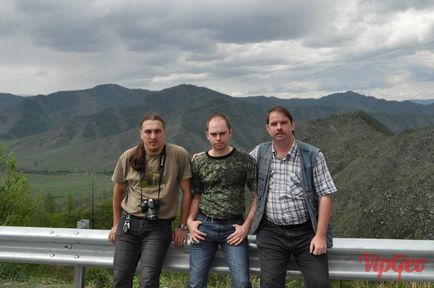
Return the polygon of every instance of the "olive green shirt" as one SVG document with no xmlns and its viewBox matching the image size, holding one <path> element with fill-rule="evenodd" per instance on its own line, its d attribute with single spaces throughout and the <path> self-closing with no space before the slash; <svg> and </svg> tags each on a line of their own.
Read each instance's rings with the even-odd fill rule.
<svg viewBox="0 0 434 288">
<path fill-rule="evenodd" d="M 126 184 L 125 196 L 121 203 L 122 209 L 134 216 L 144 217 L 140 207 L 141 199 L 152 198 L 157 200 L 158 194 L 160 155 L 146 155 L 146 171 L 143 179 L 140 173 L 132 168 L 129 162 L 129 158 L 136 147 L 133 147 L 124 152 L 120 157 L 117 164 L 112 177 L 112 181 L 119 184 Z M 158 217 L 161 219 L 170 219 L 175 218 L 179 195 L 180 182 L 191 177 L 191 171 L 190 158 L 188 152 L 182 147 L 172 144 L 166 144 L 166 160 L 164 172 L 162 179 L 160 194 L 159 198 L 160 206 Z"/>
</svg>

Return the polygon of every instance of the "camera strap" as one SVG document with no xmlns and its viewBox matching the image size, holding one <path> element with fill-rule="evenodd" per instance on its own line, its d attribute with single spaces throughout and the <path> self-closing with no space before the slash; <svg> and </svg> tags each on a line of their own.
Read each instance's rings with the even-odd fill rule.
<svg viewBox="0 0 434 288">
<path fill-rule="evenodd" d="M 158 189 L 157 200 L 159 200 L 161 189 L 162 180 L 164 172 L 166 159 L 166 145 L 164 145 L 162 150 L 160 154 L 159 168 L 159 174 Z M 141 180 L 142 182 L 145 176 L 146 168 L 146 167 L 145 168 L 141 173 Z M 141 196 L 140 194 L 141 204 L 143 201 L 143 189 L 142 185 L 140 185 L 141 189 Z M 145 164 L 146 162 L 146 149 L 145 151 Z"/>
</svg>

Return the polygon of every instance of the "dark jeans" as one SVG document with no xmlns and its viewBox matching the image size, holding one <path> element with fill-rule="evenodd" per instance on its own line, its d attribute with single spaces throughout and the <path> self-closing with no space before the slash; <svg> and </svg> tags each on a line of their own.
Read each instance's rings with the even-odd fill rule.
<svg viewBox="0 0 434 288">
<path fill-rule="evenodd" d="M 172 239 L 171 224 L 171 220 L 158 220 L 152 221 L 131 217 L 130 229 L 126 234 L 123 230 L 126 215 L 121 216 L 116 234 L 116 241 L 113 268 L 113 280 L 112 287 L 117 287 L 128 288 L 132 287 L 133 277 L 139 260 L 142 258 L 140 270 L 141 274 L 141 287 L 159 287 L 159 280 L 161 271 L 165 256 Z"/>
<path fill-rule="evenodd" d="M 241 224 L 245 221 L 241 217 L 235 221 L 223 224 L 216 223 L 208 220 L 200 213 L 196 218 L 203 223 L 199 226 L 199 230 L 207 234 L 204 240 L 191 244 L 189 277 L 188 288 L 202 288 L 207 287 L 208 274 L 214 259 L 215 253 L 220 245 L 223 250 L 225 261 L 229 268 L 231 276 L 232 287 L 237 288 L 251 288 L 249 277 L 248 242 L 247 237 L 240 245 L 229 245 L 226 238 L 235 231 L 233 224 Z"/>
<path fill-rule="evenodd" d="M 296 262 L 303 275 L 305 287 L 310 288 L 316 288 L 329 287 L 328 262 L 328 258 L 327 254 L 317 256 L 309 253 L 310 243 L 314 235 L 314 231 L 310 222 L 296 226 L 278 226 L 264 219 L 260 226 L 257 235 L 257 244 L 260 260 L 261 271 L 260 276 L 262 288 L 280 288 L 285 287 L 286 274 L 291 254 L 295 257 Z"/>
</svg>

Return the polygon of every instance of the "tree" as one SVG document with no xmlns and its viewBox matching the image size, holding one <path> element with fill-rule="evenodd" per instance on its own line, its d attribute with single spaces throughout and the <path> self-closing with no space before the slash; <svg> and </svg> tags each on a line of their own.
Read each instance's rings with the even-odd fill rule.
<svg viewBox="0 0 434 288">
<path fill-rule="evenodd" d="M 35 223 L 34 218 L 35 211 L 37 211 L 38 204 L 32 197 L 30 190 L 29 181 L 25 175 L 17 170 L 16 163 L 16 157 L 12 154 L 4 155 L 2 147 L 0 144 L 0 221 L 0 225 L 13 226 L 30 226 Z"/>
<path fill-rule="evenodd" d="M 67 202 L 67 208 L 66 206 L 67 210 L 67 213 L 71 213 L 74 207 L 73 196 L 71 192 L 68 193 Z"/>
<path fill-rule="evenodd" d="M 112 227 L 113 215 L 112 203 L 112 199 L 110 198 L 111 199 L 106 199 L 96 203 L 96 209 L 95 213 L 97 216 L 96 220 L 97 220 L 94 225 L 94 229 L 109 229 Z"/>
<path fill-rule="evenodd" d="M 55 198 L 51 193 L 52 192 L 49 192 L 45 195 L 44 200 L 44 211 L 49 214 L 52 214 L 56 212 L 57 211 L 56 207 L 56 203 Z"/>
</svg>

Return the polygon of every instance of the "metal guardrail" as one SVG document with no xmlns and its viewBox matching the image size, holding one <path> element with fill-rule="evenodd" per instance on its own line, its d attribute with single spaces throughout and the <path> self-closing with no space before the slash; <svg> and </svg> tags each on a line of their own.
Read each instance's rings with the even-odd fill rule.
<svg viewBox="0 0 434 288">
<path fill-rule="evenodd" d="M 329 267 L 331 279 L 374 280 L 411 281 L 434 282 L 434 240 L 400 240 L 378 239 L 334 238 L 334 248 L 329 250 Z M 114 253 L 114 246 L 107 241 L 108 230 L 75 229 L 63 228 L 44 228 L 1 226 L 0 231 L 0 262 L 29 263 L 76 266 L 75 287 L 84 287 L 84 267 L 88 266 L 111 267 Z M 190 246 L 188 245 L 183 248 L 170 247 L 166 259 L 164 267 L 165 271 L 187 272 L 189 267 L 189 256 Z M 250 246 L 250 270 L 252 274 L 259 274 L 259 257 L 254 236 L 249 236 Z M 229 272 L 221 252 L 217 252 L 212 271 L 219 273 Z M 287 275 L 301 275 L 293 260 L 288 267 Z"/>
</svg>

